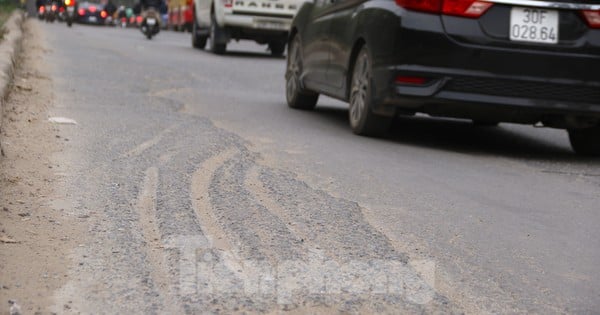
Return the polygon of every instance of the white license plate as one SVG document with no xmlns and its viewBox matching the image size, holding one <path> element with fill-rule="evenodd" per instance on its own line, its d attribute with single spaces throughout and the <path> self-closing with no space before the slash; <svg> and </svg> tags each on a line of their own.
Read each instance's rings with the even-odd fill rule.
<svg viewBox="0 0 600 315">
<path fill-rule="evenodd" d="M 72 6 L 68 6 L 67 8 L 67 12 L 69 13 L 73 13 L 74 11 L 74 7 Z"/>
<path fill-rule="evenodd" d="M 515 7 L 511 8 L 510 25 L 510 40 L 515 41 L 542 43 L 554 44 L 558 43 L 559 29 L 559 12 L 556 10 L 551 10 L 539 8 Z"/>
<path fill-rule="evenodd" d="M 278 22 L 274 21 L 256 21 L 257 28 L 264 29 L 283 30 L 285 30 L 286 29 L 286 25 L 283 23 Z"/>
<path fill-rule="evenodd" d="M 147 24 L 151 26 L 155 25 L 156 24 L 156 20 L 153 18 L 148 18 L 147 20 Z"/>
<path fill-rule="evenodd" d="M 89 22 L 97 22 L 97 17 L 95 16 L 89 16 L 89 19 L 88 17 Z"/>
</svg>

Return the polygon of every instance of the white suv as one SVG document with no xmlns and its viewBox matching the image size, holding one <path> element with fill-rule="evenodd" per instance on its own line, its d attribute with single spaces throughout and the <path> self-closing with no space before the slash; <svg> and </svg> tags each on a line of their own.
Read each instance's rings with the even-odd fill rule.
<svg viewBox="0 0 600 315">
<path fill-rule="evenodd" d="M 272 55 L 279 56 L 284 53 L 286 43 L 292 20 L 299 8 L 307 0 L 194 0 L 194 18 L 192 30 L 192 45 L 197 48 L 202 49 L 206 46 L 207 39 L 210 38 L 210 50 L 217 54 L 223 54 L 226 50 L 227 43 L 232 39 L 238 40 L 243 39 L 253 40 L 260 44 L 268 44 Z"/>
</svg>

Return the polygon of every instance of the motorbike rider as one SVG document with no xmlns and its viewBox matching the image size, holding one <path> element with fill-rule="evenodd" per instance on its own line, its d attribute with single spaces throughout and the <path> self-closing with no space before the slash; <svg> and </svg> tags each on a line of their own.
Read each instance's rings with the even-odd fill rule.
<svg viewBox="0 0 600 315">
<path fill-rule="evenodd" d="M 112 17 L 115 13 L 117 10 L 117 8 L 115 4 L 110 0 L 108 0 L 104 8 L 108 15 Z"/>
<path fill-rule="evenodd" d="M 139 5 L 140 3 L 142 14 L 142 16 L 145 16 L 144 13 L 145 12 L 151 8 L 155 9 L 153 10 L 159 11 L 161 7 L 167 6 L 166 5 L 164 0 L 140 0 Z"/>
</svg>

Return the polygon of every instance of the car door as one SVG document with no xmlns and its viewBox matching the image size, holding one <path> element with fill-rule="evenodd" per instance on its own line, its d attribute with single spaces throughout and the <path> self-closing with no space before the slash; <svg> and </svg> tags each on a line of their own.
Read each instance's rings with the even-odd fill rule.
<svg viewBox="0 0 600 315">
<path fill-rule="evenodd" d="M 357 8 L 367 0 L 335 0 L 332 6 L 329 13 L 330 28 L 329 33 L 330 62 L 329 63 L 327 77 L 328 82 L 335 87 L 335 95 L 343 94 L 344 89 L 347 81 L 348 71 L 349 61 L 354 40 L 356 36 L 356 16 Z"/>
<path fill-rule="evenodd" d="M 328 84 L 327 79 L 327 68 L 329 64 L 330 55 L 329 38 L 330 22 L 328 14 L 333 4 L 331 0 L 314 0 L 312 11 L 305 27 L 304 31 L 301 35 L 303 50 L 304 78 L 305 84 L 313 87 L 317 90 L 321 90 L 323 86 Z"/>
</svg>

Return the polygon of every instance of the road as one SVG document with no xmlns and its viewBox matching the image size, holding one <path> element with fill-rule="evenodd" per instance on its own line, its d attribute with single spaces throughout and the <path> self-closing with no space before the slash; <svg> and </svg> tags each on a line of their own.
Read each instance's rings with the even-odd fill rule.
<svg viewBox="0 0 600 315">
<path fill-rule="evenodd" d="M 504 124 L 497 127 L 478 127 L 464 121 L 418 117 L 398 119 L 388 135 L 377 139 L 354 136 L 348 126 L 346 104 L 322 96 L 315 111 L 297 111 L 286 107 L 283 77 L 286 59 L 270 57 L 265 48 L 249 42 L 232 43 L 223 57 L 191 48 L 189 33 L 162 32 L 149 42 L 138 30 L 55 24 L 42 26 L 49 50 L 44 57 L 54 86 L 50 114 L 76 120 L 78 125 L 59 125 L 60 136 L 69 140 L 65 150 L 52 157 L 68 192 L 68 214 L 92 214 L 85 242 L 73 250 L 74 263 L 68 282 L 55 296 L 57 306 L 69 302 L 71 310 L 89 313 L 311 312 L 392 313 L 566 313 L 597 314 L 600 309 L 600 162 L 573 155 L 565 131 Z"/>
</svg>

